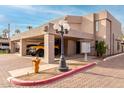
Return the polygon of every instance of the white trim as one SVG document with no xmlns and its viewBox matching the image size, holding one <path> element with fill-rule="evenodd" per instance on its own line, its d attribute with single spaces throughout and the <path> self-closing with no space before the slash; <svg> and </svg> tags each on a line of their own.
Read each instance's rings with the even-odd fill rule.
<svg viewBox="0 0 124 93">
<path fill-rule="evenodd" d="M 122 53 L 108 57 L 104 58 L 103 61 L 106 61 L 119 56 L 124 55 L 124 53 Z"/>
</svg>

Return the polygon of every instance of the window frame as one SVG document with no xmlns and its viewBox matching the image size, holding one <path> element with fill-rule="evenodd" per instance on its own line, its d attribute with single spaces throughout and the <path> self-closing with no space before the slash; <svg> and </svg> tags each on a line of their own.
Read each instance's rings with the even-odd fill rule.
<svg viewBox="0 0 124 93">
<path fill-rule="evenodd" d="M 96 32 L 99 32 L 99 20 L 95 21 L 95 28 Z"/>
</svg>

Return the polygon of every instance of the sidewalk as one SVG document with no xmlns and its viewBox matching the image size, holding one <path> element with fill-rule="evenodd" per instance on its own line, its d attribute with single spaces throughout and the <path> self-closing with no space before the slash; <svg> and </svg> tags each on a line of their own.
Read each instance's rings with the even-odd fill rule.
<svg viewBox="0 0 124 93">
<path fill-rule="evenodd" d="M 72 64 L 81 63 L 86 64 L 90 62 L 99 62 L 101 61 L 95 58 L 97 57 L 92 56 L 88 56 L 88 61 L 86 62 L 82 60 L 84 60 L 83 55 L 78 55 L 71 57 L 67 57 L 66 60 L 67 64 L 71 64 L 74 63 Z M 33 70 L 33 64 L 31 67 L 27 67 L 19 69 L 15 69 L 15 70 L 8 71 L 12 77 L 16 77 L 28 74 L 33 73 L 34 73 Z M 59 65 L 59 58 L 54 59 L 58 61 L 54 62 L 57 64 L 44 64 L 46 63 L 41 64 L 39 68 L 40 68 L 39 71 L 41 71 L 49 69 L 56 67 L 60 66 Z M 42 58 L 41 58 L 42 60 L 44 59 Z M 26 57 L 29 58 L 31 57 Z"/>
<path fill-rule="evenodd" d="M 11 75 L 12 77 L 16 77 L 28 74 L 33 73 L 34 73 L 33 70 L 33 65 L 32 67 L 28 67 L 20 69 L 12 70 L 13 71 L 8 71 Z M 43 64 L 39 66 L 39 71 L 41 71 L 53 68 L 59 66 L 56 64 Z"/>
</svg>

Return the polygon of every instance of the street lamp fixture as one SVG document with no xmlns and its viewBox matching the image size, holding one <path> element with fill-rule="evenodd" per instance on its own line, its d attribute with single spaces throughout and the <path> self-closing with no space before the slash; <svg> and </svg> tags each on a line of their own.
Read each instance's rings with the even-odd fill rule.
<svg viewBox="0 0 124 93">
<path fill-rule="evenodd" d="M 68 67 L 66 63 L 65 57 L 64 54 L 64 34 L 68 34 L 68 32 L 70 29 L 70 27 L 68 23 L 66 22 L 68 21 L 62 20 L 58 22 L 59 23 L 54 24 L 53 28 L 56 30 L 56 33 L 60 34 L 61 40 L 61 50 L 60 63 L 59 70 L 62 71 L 68 71 L 69 68 Z"/>
<path fill-rule="evenodd" d="M 124 37 L 122 37 L 121 44 L 124 45 Z"/>
</svg>

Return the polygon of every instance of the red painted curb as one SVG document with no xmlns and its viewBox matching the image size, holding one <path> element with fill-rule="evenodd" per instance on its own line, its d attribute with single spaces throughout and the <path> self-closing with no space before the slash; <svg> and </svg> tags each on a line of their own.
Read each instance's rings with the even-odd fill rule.
<svg viewBox="0 0 124 93">
<path fill-rule="evenodd" d="M 79 72 L 83 70 L 88 69 L 88 68 L 93 66 L 97 64 L 94 62 L 95 63 L 91 63 L 81 67 L 71 70 L 67 72 L 65 72 L 61 74 L 55 76 L 48 79 L 43 80 L 29 81 L 22 80 L 14 78 L 15 77 L 9 78 L 8 77 L 8 81 L 11 83 L 16 84 L 14 85 L 27 86 L 32 86 L 40 84 L 46 84 L 57 80 L 65 77 L 75 73 Z"/>
</svg>

